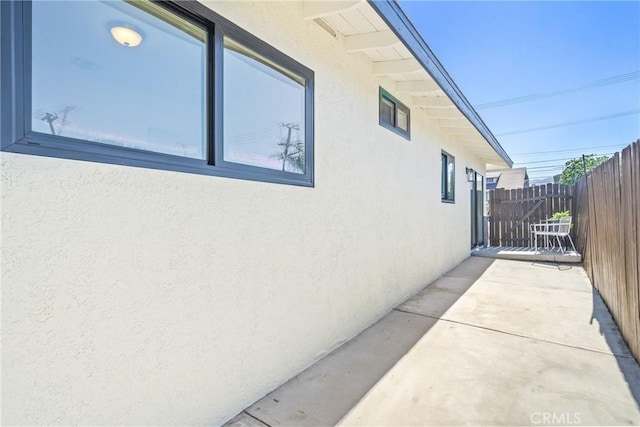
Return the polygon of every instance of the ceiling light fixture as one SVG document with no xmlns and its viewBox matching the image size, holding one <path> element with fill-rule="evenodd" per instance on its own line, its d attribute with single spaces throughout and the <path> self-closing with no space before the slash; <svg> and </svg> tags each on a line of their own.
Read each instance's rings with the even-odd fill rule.
<svg viewBox="0 0 640 427">
<path fill-rule="evenodd" d="M 113 26 L 110 31 L 114 39 L 120 44 L 127 47 L 135 47 L 139 45 L 142 41 L 142 35 L 133 29 L 131 28 L 120 26 Z"/>
</svg>

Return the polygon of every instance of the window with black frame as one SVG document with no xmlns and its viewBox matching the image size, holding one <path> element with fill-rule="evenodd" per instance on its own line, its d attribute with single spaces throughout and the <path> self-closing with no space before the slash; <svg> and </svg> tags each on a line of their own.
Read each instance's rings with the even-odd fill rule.
<svg viewBox="0 0 640 427">
<path fill-rule="evenodd" d="M 379 90 L 379 124 L 384 127 L 403 137 L 408 140 L 410 140 L 410 109 L 386 91 L 380 87 Z"/>
<path fill-rule="evenodd" d="M 444 202 L 453 203 L 455 200 L 455 157 L 446 152 L 442 151 L 441 156 L 441 200 Z"/>
<path fill-rule="evenodd" d="M 265 181 L 313 186 L 313 71 L 231 23 L 198 2 L 109 1 L 71 2 L 30 2 L 0 2 L 2 46 L 2 93 L 12 93 L 11 99 L 3 99 L 0 109 L 2 120 L 2 150 L 6 151 Z"/>
</svg>

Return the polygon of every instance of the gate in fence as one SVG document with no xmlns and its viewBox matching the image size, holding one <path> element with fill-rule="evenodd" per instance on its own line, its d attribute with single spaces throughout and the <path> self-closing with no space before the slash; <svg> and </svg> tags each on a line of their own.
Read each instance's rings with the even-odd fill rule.
<svg viewBox="0 0 640 427">
<path fill-rule="evenodd" d="M 537 223 L 552 217 L 555 212 L 568 211 L 573 211 L 572 203 L 573 197 L 573 186 L 558 184 L 548 184 L 511 190 L 502 189 L 490 190 L 487 195 L 489 214 L 488 241 L 490 246 L 529 247 L 530 241 L 529 225 Z"/>
</svg>

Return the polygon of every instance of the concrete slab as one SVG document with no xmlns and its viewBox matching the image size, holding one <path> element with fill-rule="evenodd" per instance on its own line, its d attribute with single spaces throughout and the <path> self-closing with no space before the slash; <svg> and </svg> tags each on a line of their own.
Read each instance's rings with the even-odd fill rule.
<svg viewBox="0 0 640 427">
<path fill-rule="evenodd" d="M 456 302 L 461 296 L 461 294 L 435 287 L 429 286 L 412 298 L 397 307 L 397 310 L 407 312 L 438 318 L 445 314 Z"/>
<path fill-rule="evenodd" d="M 324 426 L 335 425 L 395 364 L 426 333 L 436 320 L 404 313 L 393 311 L 351 341 L 347 343 L 247 409 L 248 413 L 270 426 L 282 425 L 299 426 Z"/>
<path fill-rule="evenodd" d="M 434 288 L 455 293 L 459 294 L 463 294 L 469 289 L 476 279 L 463 277 L 442 276 L 442 277 L 438 279 L 428 286 L 430 288 Z"/>
<path fill-rule="evenodd" d="M 569 265 L 562 265 L 554 263 L 532 262 L 501 260 L 495 260 L 487 272 L 488 273 L 482 277 L 492 281 L 514 284 L 525 283 L 533 286 L 545 288 L 572 290 L 591 293 L 591 288 L 589 280 L 584 270 L 581 266 Z"/>
<path fill-rule="evenodd" d="M 494 247 L 484 248 L 475 248 L 471 253 L 472 256 L 499 259 L 527 261 L 538 261 L 564 263 L 582 263 L 582 258 L 579 253 L 572 251 L 566 251 L 563 253 L 558 249 L 538 249 L 537 252 L 534 248 L 526 247 Z"/>
<path fill-rule="evenodd" d="M 477 258 L 469 258 L 356 337 L 244 411 L 267 426 L 384 425 L 601 425 L 640 424 L 640 367 L 630 355 L 600 298 L 592 289 L 582 267 Z M 241 415 L 240 422 L 254 422 Z"/>
<path fill-rule="evenodd" d="M 619 333 L 606 307 L 588 283 L 582 282 L 584 290 L 562 289 L 567 285 L 562 283 L 563 272 L 557 270 L 558 279 L 557 286 L 547 282 L 541 286 L 534 275 L 536 267 L 529 264 L 531 274 L 519 275 L 520 281 L 516 284 L 482 278 L 448 310 L 442 313 L 440 318 L 552 342 L 627 357 L 631 356 Z M 424 314 L 430 311 L 433 302 L 427 301 L 421 306 L 405 310 Z"/>
<path fill-rule="evenodd" d="M 469 257 L 453 269 L 446 273 L 444 276 L 453 277 L 459 277 L 469 279 L 475 279 L 481 276 L 491 266 L 494 261 L 493 259 L 476 257 Z"/>
<path fill-rule="evenodd" d="M 507 425 L 534 425 L 538 424 L 569 425 L 624 425 L 640 423 L 640 413 L 628 384 L 640 384 L 640 368 L 632 360 L 511 335 L 440 320 L 337 425 L 346 426 Z M 620 370 L 623 365 L 628 377 Z"/>
<path fill-rule="evenodd" d="M 413 297 L 409 299 L 396 308 L 397 310 L 409 312 L 438 318 L 444 314 L 486 271 L 493 264 L 493 260 L 468 258 L 456 267 L 429 285 Z"/>
<path fill-rule="evenodd" d="M 267 425 L 260 421 L 255 418 L 244 412 L 242 412 L 230 421 L 225 424 L 225 427 L 270 427 Z"/>
</svg>

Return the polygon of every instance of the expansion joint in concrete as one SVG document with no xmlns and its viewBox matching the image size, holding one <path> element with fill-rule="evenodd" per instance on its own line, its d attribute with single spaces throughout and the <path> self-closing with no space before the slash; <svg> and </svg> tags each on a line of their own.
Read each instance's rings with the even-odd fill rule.
<svg viewBox="0 0 640 427">
<path fill-rule="evenodd" d="M 632 356 L 619 354 L 603 352 L 601 351 L 562 343 L 529 336 L 514 333 L 467 323 L 423 314 L 404 310 L 396 308 L 393 310 L 409 314 L 434 319 L 445 322 L 453 323 L 461 325 L 489 331 L 521 338 L 529 339 L 570 348 L 592 352 L 616 357 L 629 358 Z"/>
<path fill-rule="evenodd" d="M 243 413 L 254 419 L 260 423 L 268 427 L 272 427 L 272 426 L 263 420 L 253 415 L 245 410 Z"/>
</svg>

